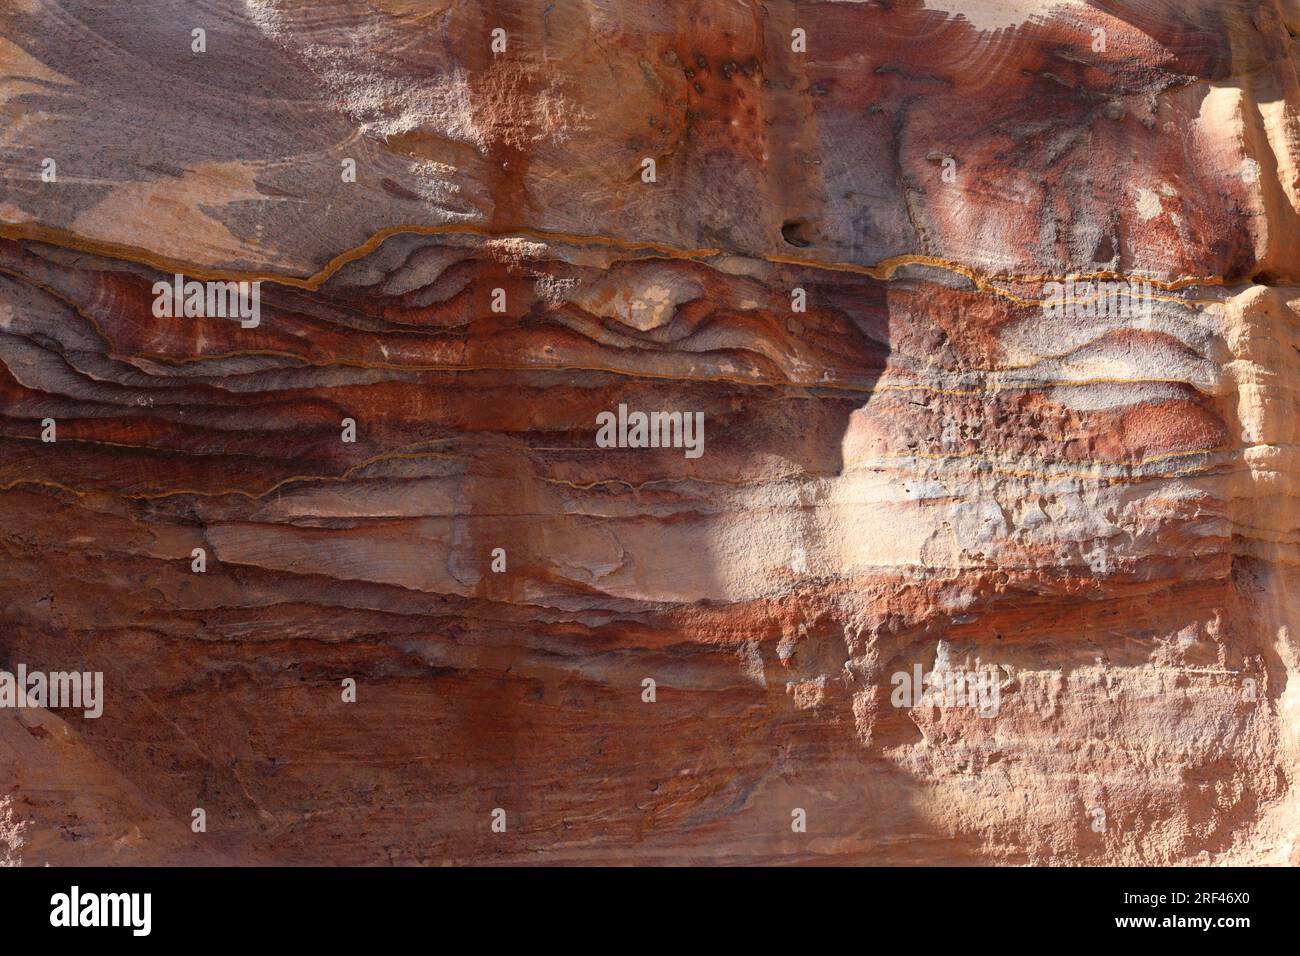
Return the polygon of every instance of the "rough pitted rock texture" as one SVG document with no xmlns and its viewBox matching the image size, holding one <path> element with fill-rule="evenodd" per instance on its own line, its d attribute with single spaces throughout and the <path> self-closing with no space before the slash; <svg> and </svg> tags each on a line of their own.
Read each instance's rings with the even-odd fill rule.
<svg viewBox="0 0 1300 956">
<path fill-rule="evenodd" d="M 0 25 L 0 669 L 104 672 L 103 717 L 57 708 L 0 709 L 0 857 L 16 863 L 1296 863 L 1300 747 L 1296 481 L 1300 369 L 1300 105 L 1294 0 L 780 2 L 776 0 L 137 0 L 8 0 Z M 596 417 L 618 408 L 703 412 L 705 451 L 597 447 Z M 261 321 L 155 316 L 154 282 L 260 279 Z M 894 706 L 894 677 L 914 670 L 996 672 L 1000 707 Z M 1151 309 L 1128 316 L 1043 307 L 1051 281 L 1149 281 Z"/>
</svg>

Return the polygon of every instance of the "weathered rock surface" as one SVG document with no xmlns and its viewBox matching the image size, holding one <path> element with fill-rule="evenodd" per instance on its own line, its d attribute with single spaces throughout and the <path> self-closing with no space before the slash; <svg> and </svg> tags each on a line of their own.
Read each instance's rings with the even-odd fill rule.
<svg viewBox="0 0 1300 956">
<path fill-rule="evenodd" d="M 1082 3 L 559 0 L 214 0 L 203 5 L 16 0 L 0 21 L 0 669 L 104 672 L 103 717 L 57 708 L 0 709 L 0 855 L 16 863 L 828 862 L 833 863 L 1299 863 L 1300 647 L 1296 642 L 1300 377 L 1300 105 L 1294 0 Z M 596 416 L 619 407 L 704 413 L 704 451 L 597 447 Z M 260 279 L 260 321 L 156 315 L 154 283 Z M 895 679 L 922 671 L 997 673 L 996 714 L 965 706 L 894 706 Z M 1050 282 L 1149 282 L 1150 310 L 1045 309 Z"/>
</svg>

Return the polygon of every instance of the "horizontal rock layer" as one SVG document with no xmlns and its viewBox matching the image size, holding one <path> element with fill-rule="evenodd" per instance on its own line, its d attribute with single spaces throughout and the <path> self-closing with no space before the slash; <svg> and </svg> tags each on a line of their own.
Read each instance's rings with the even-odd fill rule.
<svg viewBox="0 0 1300 956">
<path fill-rule="evenodd" d="M 265 0 L 119 7 L 24 0 L 0 15 L 0 164 L 0 668 L 104 673 L 103 716 L 56 708 L 0 709 L 0 854 L 15 863 L 1297 863 L 1297 454 L 1300 191 L 1294 3 L 1111 4 L 666 2 L 448 3 Z M 598 416 L 619 408 L 703 414 L 703 451 L 598 444 Z M 187 279 L 260 282 L 258 321 L 160 314 L 157 289 Z M 898 707 L 899 675 L 995 674 L 996 712 L 939 701 Z M 1106 281 L 1140 293 L 1099 305 L 1088 295 Z"/>
</svg>

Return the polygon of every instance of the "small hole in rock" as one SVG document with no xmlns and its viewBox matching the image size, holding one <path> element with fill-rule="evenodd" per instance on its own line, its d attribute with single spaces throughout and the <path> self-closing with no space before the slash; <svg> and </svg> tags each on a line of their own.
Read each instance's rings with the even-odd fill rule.
<svg viewBox="0 0 1300 956">
<path fill-rule="evenodd" d="M 787 244 L 801 248 L 811 245 L 810 226 L 805 220 L 799 219 L 786 221 L 780 229 L 784 240 Z"/>
</svg>

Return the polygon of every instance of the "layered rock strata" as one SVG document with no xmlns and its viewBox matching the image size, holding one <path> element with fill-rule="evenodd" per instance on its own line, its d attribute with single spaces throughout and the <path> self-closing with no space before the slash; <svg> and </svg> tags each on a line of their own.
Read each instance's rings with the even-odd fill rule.
<svg viewBox="0 0 1300 956">
<path fill-rule="evenodd" d="M 1300 740 L 1296 608 L 1300 245 L 1295 3 L 1194 0 L 1185 3 L 777 2 L 258 0 L 116 5 L 20 0 L 0 19 L 0 669 L 103 674 L 103 716 L 52 706 L 0 707 L 0 856 L 21 864 L 120 863 L 1295 863 Z M 703 416 L 699 442 L 637 448 L 625 425 L 631 412 Z M 257 314 L 186 307 L 186 284 L 246 283 Z M 598 439 L 600 415 L 622 408 L 615 448 Z"/>
</svg>

